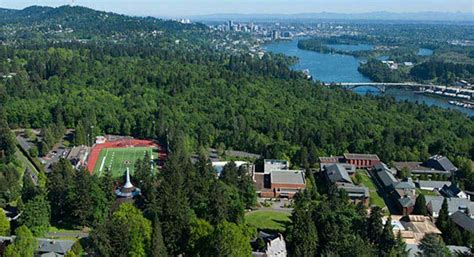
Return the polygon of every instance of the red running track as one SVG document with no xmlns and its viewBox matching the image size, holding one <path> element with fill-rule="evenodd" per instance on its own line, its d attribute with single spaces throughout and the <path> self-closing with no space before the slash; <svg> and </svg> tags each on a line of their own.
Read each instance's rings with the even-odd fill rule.
<svg viewBox="0 0 474 257">
<path fill-rule="evenodd" d="M 94 145 L 89 155 L 87 163 L 87 170 L 92 174 L 94 170 L 95 165 L 99 157 L 101 150 L 107 148 L 116 148 L 139 147 L 153 147 L 158 148 L 160 159 L 166 158 L 167 154 L 161 151 L 163 151 L 160 145 L 157 144 L 150 140 L 130 139 L 122 139 L 120 140 L 107 142 L 102 144 L 98 144 Z"/>
</svg>

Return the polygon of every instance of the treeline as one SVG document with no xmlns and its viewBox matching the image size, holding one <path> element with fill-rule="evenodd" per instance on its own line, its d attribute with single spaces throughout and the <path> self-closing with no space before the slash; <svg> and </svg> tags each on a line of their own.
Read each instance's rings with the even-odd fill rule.
<svg viewBox="0 0 474 257">
<path fill-rule="evenodd" d="M 369 77 L 372 81 L 377 82 L 404 82 L 410 79 L 405 73 L 399 70 L 394 70 L 390 69 L 387 65 L 376 59 L 370 58 L 366 63 L 362 64 L 358 67 L 358 71 L 365 76 Z"/>
<path fill-rule="evenodd" d="M 435 60 L 431 60 L 415 66 L 410 70 L 410 75 L 417 80 L 428 80 L 432 81 L 433 80 L 445 84 L 449 84 L 459 80 L 460 79 L 465 79 L 468 81 L 474 82 L 474 65 L 466 64 L 461 64 L 446 62 Z"/>
</svg>

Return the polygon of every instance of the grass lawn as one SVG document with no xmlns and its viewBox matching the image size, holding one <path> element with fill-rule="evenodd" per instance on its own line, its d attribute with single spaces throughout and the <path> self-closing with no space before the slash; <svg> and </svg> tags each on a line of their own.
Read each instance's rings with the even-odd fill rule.
<svg viewBox="0 0 474 257">
<path fill-rule="evenodd" d="M 285 212 L 257 210 L 250 212 L 245 215 L 245 220 L 250 224 L 261 230 L 266 230 L 282 232 L 285 230 L 285 224 L 290 222 L 290 214 Z"/>
<path fill-rule="evenodd" d="M 371 206 L 373 204 L 383 209 L 384 208 L 386 207 L 385 203 L 382 197 L 378 194 L 376 185 L 374 183 L 365 170 L 358 170 L 358 176 L 361 180 L 359 182 L 368 188 L 369 188 L 370 194 L 370 202 Z"/>
<path fill-rule="evenodd" d="M 99 157 L 95 165 L 94 172 L 95 174 L 97 171 L 100 176 L 105 169 L 106 168 L 110 168 L 113 177 L 119 177 L 125 173 L 127 166 L 133 175 L 134 170 L 134 165 L 136 160 L 144 158 L 146 152 L 148 152 L 152 157 L 152 159 L 157 159 L 157 153 L 155 153 L 151 147 L 130 147 L 128 148 L 106 148 L 101 150 Z"/>
</svg>

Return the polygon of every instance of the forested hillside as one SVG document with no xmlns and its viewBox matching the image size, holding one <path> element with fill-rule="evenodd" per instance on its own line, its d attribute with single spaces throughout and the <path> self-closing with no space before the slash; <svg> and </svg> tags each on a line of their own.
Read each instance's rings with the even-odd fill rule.
<svg viewBox="0 0 474 257">
<path fill-rule="evenodd" d="M 295 166 L 315 166 L 318 156 L 341 154 L 345 152 L 376 153 L 386 162 L 394 160 L 423 160 L 435 153 L 463 159 L 474 159 L 474 121 L 459 112 L 405 102 L 398 103 L 390 97 L 361 96 L 351 92 L 326 88 L 289 69 L 290 60 L 285 57 L 267 54 L 262 58 L 234 54 L 216 48 L 217 35 L 200 25 L 186 25 L 149 18 L 135 18 L 105 13 L 77 7 L 43 8 L 34 7 L 20 11 L 5 11 L 11 18 L 1 18 L 0 38 L 0 178 L 2 205 L 13 204 L 23 211 L 16 234 L 20 234 L 29 228 L 35 236 L 42 236 L 49 227 L 91 229 L 90 238 L 79 241 L 92 256 L 221 256 L 249 256 L 251 251 L 249 242 L 257 232 L 244 221 L 245 210 L 254 207 L 256 195 L 252 177 L 233 163 L 226 165 L 219 180 L 202 151 L 205 147 L 223 147 L 263 154 L 267 158 L 290 159 Z M 91 176 L 84 170 L 74 170 L 67 160 L 61 158 L 44 181 L 35 186 L 23 179 L 16 156 L 15 140 L 10 128 L 41 128 L 50 133 L 55 128 L 72 128 L 95 135 L 119 134 L 170 142 L 172 151 L 162 171 L 157 174 L 151 173 L 149 156 L 136 163 L 133 183 L 143 191 L 134 204 L 115 205 L 114 189 L 124 181 L 114 181 L 107 169 L 102 176 Z M 373 209 L 369 218 L 364 206 L 350 204 L 345 193 L 334 188 L 325 191 L 317 188 L 312 176 L 308 175 L 308 190 L 297 196 L 291 226 L 287 226 L 289 251 L 294 256 L 334 255 L 347 256 L 386 256 L 390 253 L 406 254 L 403 242 L 396 241 L 388 226 L 382 231 L 381 210 Z M 189 156 L 190 152 L 199 152 L 199 162 L 191 164 Z M 21 243 L 15 243 L 8 247 L 9 252 L 21 251 Z M 66 26 L 74 31 L 64 33 Z M 164 29 L 166 33 L 153 33 Z"/>
</svg>

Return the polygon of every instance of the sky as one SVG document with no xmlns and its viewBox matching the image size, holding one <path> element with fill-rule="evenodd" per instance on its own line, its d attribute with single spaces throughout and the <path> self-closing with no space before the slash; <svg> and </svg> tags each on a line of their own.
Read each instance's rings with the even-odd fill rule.
<svg viewBox="0 0 474 257">
<path fill-rule="evenodd" d="M 242 0 L 238 1 L 224 0 L 0 0 L 0 7 L 7 8 L 21 9 L 25 7 L 33 5 L 50 6 L 59 6 L 73 3 L 79 5 L 89 7 L 98 10 L 102 10 L 131 15 L 144 15 L 168 17 L 183 17 L 195 15 L 201 15 L 221 13 L 234 13 L 251 14 L 260 13 L 264 14 L 275 13 L 283 13 L 287 14 L 304 13 L 330 12 L 343 13 L 358 13 L 378 11 L 403 12 L 422 12 L 426 11 L 441 12 L 466 12 L 474 14 L 474 0 Z"/>
</svg>

